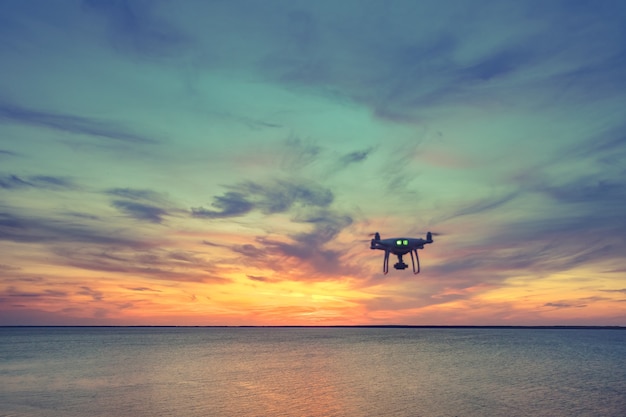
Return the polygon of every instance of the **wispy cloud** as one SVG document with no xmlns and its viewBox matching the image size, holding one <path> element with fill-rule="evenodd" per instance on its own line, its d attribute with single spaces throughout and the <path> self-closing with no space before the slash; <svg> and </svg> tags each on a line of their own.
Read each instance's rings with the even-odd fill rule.
<svg viewBox="0 0 626 417">
<path fill-rule="evenodd" d="M 0 157 L 14 157 L 19 156 L 19 154 L 15 152 L 7 150 L 0 149 Z"/>
<path fill-rule="evenodd" d="M 360 164 L 365 162 L 371 155 L 376 149 L 373 147 L 366 148 L 368 149 L 359 150 L 347 153 L 341 155 L 329 164 L 325 170 L 325 174 L 324 177 L 327 178 L 332 176 L 344 170 L 350 169 L 350 167 L 356 164 Z"/>
<path fill-rule="evenodd" d="M 229 248 L 235 252 L 245 256 L 247 258 L 259 259 L 267 257 L 267 251 L 256 246 L 252 244 L 244 244 L 242 245 L 234 245 Z"/>
<path fill-rule="evenodd" d="M 349 165 L 349 164 L 361 162 L 367 159 L 370 154 L 373 150 L 373 148 L 369 148 L 364 150 L 351 152 L 342 156 L 339 162 L 344 165 Z"/>
<path fill-rule="evenodd" d="M 148 189 L 119 188 L 114 188 L 105 191 L 106 194 L 116 197 L 126 198 L 132 200 L 141 200 L 155 202 L 159 203 L 166 200 L 162 194 L 152 190 Z"/>
<path fill-rule="evenodd" d="M 588 306 L 585 304 L 572 304 L 565 302 L 550 302 L 545 304 L 544 303 L 544 307 L 552 307 L 556 309 L 573 308 L 583 308 Z"/>
<path fill-rule="evenodd" d="M 512 193 L 509 193 L 503 196 L 496 196 L 479 200 L 465 204 L 461 204 L 456 210 L 449 214 L 444 214 L 444 217 L 435 219 L 434 222 L 437 223 L 460 217 L 485 213 L 496 209 L 514 200 L 518 195 L 517 191 Z"/>
<path fill-rule="evenodd" d="M 76 189 L 77 187 L 73 181 L 69 179 L 65 178 L 47 175 L 31 176 L 29 180 L 34 183 L 36 187 L 42 188 L 59 189 Z"/>
<path fill-rule="evenodd" d="M 398 123 L 419 123 L 432 109 L 509 100 L 520 102 L 529 98 L 523 91 L 534 90 L 537 97 L 550 92 L 546 85 L 567 86 L 571 93 L 591 97 L 594 93 L 590 87 L 596 84 L 603 93 L 614 95 L 611 86 L 624 84 L 623 74 L 617 75 L 617 69 L 622 67 L 626 55 L 616 33 L 622 34 L 621 23 L 624 14 L 621 7 L 598 8 L 591 5 L 581 5 L 564 13 L 560 4 L 554 4 L 539 12 L 532 3 L 522 3 L 510 8 L 487 0 L 476 3 L 457 2 L 446 12 L 431 1 L 412 6 L 407 3 L 384 9 L 375 2 L 360 6 L 360 19 L 345 19 L 340 27 L 331 24 L 324 14 L 303 12 L 301 20 L 308 22 L 304 28 L 294 29 L 291 19 L 276 20 L 274 26 L 276 31 L 288 39 L 264 61 L 264 68 L 281 83 L 329 88 L 336 94 L 367 106 L 376 117 Z M 307 34 L 306 48 L 293 53 L 295 40 L 301 38 L 304 30 Z M 433 16 L 428 23 L 414 27 L 416 15 Z M 497 38 L 489 34 L 499 32 L 508 34 Z M 466 16 L 461 25 L 456 18 L 460 15 Z M 325 27 L 324 36 L 315 28 Z M 328 44 L 328 39 L 333 39 L 335 44 Z M 387 22 L 394 22 L 392 30 Z"/>
<path fill-rule="evenodd" d="M 35 186 L 27 181 L 26 181 L 15 175 L 5 175 L 4 177 L 0 177 L 0 188 L 7 189 L 16 189 Z"/>
<path fill-rule="evenodd" d="M 178 28 L 171 24 L 165 16 L 159 17 L 154 11 L 156 4 L 140 2 L 112 1 L 104 0 L 82 0 L 86 9 L 104 17 L 108 31 L 109 38 L 115 48 L 142 56 L 148 57 L 177 56 L 188 46 L 190 39 Z"/>
<path fill-rule="evenodd" d="M 212 206 L 219 210 L 211 210 L 201 207 L 191 209 L 194 217 L 217 218 L 236 217 L 250 212 L 254 210 L 258 210 L 265 214 L 283 213 L 288 211 L 296 204 L 309 205 L 319 207 L 327 207 L 333 200 L 333 195 L 331 191 L 313 182 L 290 180 L 278 180 L 266 183 L 248 181 L 229 187 L 232 191 L 228 191 L 224 195 L 215 197 Z"/>
<path fill-rule="evenodd" d="M 91 136 L 125 142 L 144 144 L 149 144 L 158 143 L 155 139 L 135 133 L 130 130 L 115 123 L 96 119 L 73 115 L 30 109 L 16 105 L 0 101 L 0 120 L 31 126 L 46 128 L 74 134 Z"/>
<path fill-rule="evenodd" d="M 259 241 L 274 255 L 285 256 L 300 262 L 304 262 L 315 270 L 328 274 L 338 272 L 343 269 L 339 259 L 344 255 L 343 251 L 328 248 L 341 231 L 352 223 L 352 219 L 349 215 L 335 212 L 327 209 L 322 209 L 307 213 L 304 217 L 295 217 L 294 221 L 313 225 L 313 229 L 308 232 L 290 235 L 291 242 L 278 241 L 266 238 L 260 238 Z"/>
<path fill-rule="evenodd" d="M 43 175 L 37 176 L 31 176 L 23 178 L 13 174 L 7 174 L 9 175 L 0 176 L 0 188 L 9 189 L 17 189 L 32 188 L 57 190 L 70 189 L 77 189 L 77 187 L 72 180 L 65 178 L 53 176 L 47 176 Z"/>
<path fill-rule="evenodd" d="M 588 138 L 583 143 L 579 143 L 567 150 L 567 157 L 584 158 L 595 158 L 600 161 L 610 165 L 621 163 L 626 157 L 626 135 L 624 132 L 626 128 L 626 124 L 622 122 L 614 126 L 607 126 L 599 132 Z"/>
<path fill-rule="evenodd" d="M 264 276 L 247 275 L 248 279 L 259 282 L 266 283 L 270 283 L 279 282 L 278 280 Z"/>
<path fill-rule="evenodd" d="M 287 171 L 292 172 L 301 170 L 318 160 L 323 153 L 323 148 L 317 143 L 311 140 L 306 140 L 292 135 L 285 140 L 282 145 L 283 154 L 280 162 L 280 166 Z"/>
<path fill-rule="evenodd" d="M 174 251 L 163 248 L 142 249 L 119 246 L 99 246 L 95 245 L 79 247 L 75 245 L 61 245 L 53 249 L 54 254 L 58 257 L 58 263 L 71 267 L 94 271 L 137 275 L 162 281 L 199 282 L 222 284 L 229 283 L 230 279 L 223 277 L 216 273 L 213 263 L 207 261 L 195 253 L 188 253 L 184 260 L 180 260 L 180 251 Z"/>
<path fill-rule="evenodd" d="M 62 218 L 42 218 L 24 214 L 20 215 L 9 212 L 0 213 L 0 240 L 12 241 L 22 243 L 76 242 L 99 245 L 110 245 L 139 248 L 148 244 L 125 235 L 119 231 L 103 225 L 90 222 L 83 222 L 67 221 Z"/>
<path fill-rule="evenodd" d="M 605 290 L 600 290 L 604 292 L 623 293 L 626 294 L 626 288 L 621 289 Z"/>
<path fill-rule="evenodd" d="M 147 287 L 129 287 L 128 289 L 133 291 L 142 292 L 161 292 L 161 290 L 157 290 Z"/>
<path fill-rule="evenodd" d="M 91 288 L 88 286 L 81 286 L 79 291 L 76 293 L 80 295 L 85 295 L 90 297 L 95 301 L 102 301 L 103 297 L 103 293 L 101 291 L 95 290 Z"/>
<path fill-rule="evenodd" d="M 64 291 L 46 289 L 41 291 L 21 291 L 12 286 L 11 286 L 5 291 L 5 296 L 12 298 L 63 298 L 67 297 L 68 293 Z"/>
</svg>

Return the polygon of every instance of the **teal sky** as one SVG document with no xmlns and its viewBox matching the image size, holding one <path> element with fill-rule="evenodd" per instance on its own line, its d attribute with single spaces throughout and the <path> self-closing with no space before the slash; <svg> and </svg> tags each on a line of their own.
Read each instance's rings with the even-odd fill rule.
<svg viewBox="0 0 626 417">
<path fill-rule="evenodd" d="M 597 324 L 626 325 L 626 5 L 619 1 L 212 1 L 0 0 L 0 324 Z M 421 237 L 429 230 L 439 233 L 434 244 L 420 252 L 423 271 L 418 277 L 405 270 L 382 275 L 382 252 L 369 250 L 370 235 Z"/>
</svg>

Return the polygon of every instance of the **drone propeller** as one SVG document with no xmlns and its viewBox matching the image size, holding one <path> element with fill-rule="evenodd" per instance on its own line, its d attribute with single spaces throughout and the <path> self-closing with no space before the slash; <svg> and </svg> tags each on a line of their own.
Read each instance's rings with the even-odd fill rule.
<svg viewBox="0 0 626 417">
<path fill-rule="evenodd" d="M 366 239 L 361 239 L 358 241 L 363 242 L 369 242 L 375 237 L 376 233 L 370 233 L 366 235 L 370 238 Z"/>
</svg>

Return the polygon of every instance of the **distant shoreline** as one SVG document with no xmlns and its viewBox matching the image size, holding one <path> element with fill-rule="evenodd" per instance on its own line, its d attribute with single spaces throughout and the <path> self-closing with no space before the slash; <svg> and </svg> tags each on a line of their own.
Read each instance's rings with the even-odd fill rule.
<svg viewBox="0 0 626 417">
<path fill-rule="evenodd" d="M 416 329 L 517 329 L 576 330 L 586 329 L 587 330 L 626 330 L 626 326 L 599 326 L 577 325 L 559 325 L 547 326 L 531 325 L 527 326 L 489 325 L 205 325 L 198 325 L 196 326 L 190 325 L 85 325 L 0 325 L 0 328 L 305 328 L 365 328 Z"/>
</svg>

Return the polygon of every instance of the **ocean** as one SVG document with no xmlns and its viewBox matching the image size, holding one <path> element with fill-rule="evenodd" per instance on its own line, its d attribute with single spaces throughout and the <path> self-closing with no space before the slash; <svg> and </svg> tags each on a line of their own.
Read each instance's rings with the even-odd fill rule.
<svg viewBox="0 0 626 417">
<path fill-rule="evenodd" d="M 309 328 L 73 327 L 0 327 L 0 416 L 90 416 L 140 417 L 169 416 L 298 416 L 395 416 L 399 417 L 432 416 L 626 416 L 626 331 L 614 329 L 444 328 Z"/>
</svg>

